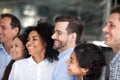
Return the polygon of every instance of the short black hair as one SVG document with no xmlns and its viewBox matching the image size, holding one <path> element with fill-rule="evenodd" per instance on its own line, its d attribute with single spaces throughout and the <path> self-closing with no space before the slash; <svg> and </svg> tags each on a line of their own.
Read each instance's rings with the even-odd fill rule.
<svg viewBox="0 0 120 80">
<path fill-rule="evenodd" d="M 1 18 L 3 18 L 7 17 L 11 19 L 11 24 L 10 24 L 12 27 L 12 29 L 17 28 L 19 29 L 18 35 L 20 32 L 21 28 L 21 24 L 19 20 L 16 16 L 13 15 L 8 13 L 3 13 L 5 14 L 1 14 Z"/>
<path fill-rule="evenodd" d="M 111 14 L 114 13 L 119 13 L 120 15 L 120 5 L 119 5 L 115 7 L 111 10 Z"/>
</svg>

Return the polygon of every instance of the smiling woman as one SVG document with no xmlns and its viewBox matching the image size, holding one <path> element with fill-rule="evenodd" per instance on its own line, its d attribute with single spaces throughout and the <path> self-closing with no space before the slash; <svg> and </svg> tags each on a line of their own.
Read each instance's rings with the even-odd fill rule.
<svg viewBox="0 0 120 80">
<path fill-rule="evenodd" d="M 6 69 L 3 77 L 2 80 L 8 80 L 9 74 L 11 70 L 13 63 L 18 60 L 29 57 L 30 55 L 28 53 L 26 46 L 24 45 L 26 41 L 25 39 L 25 35 L 20 35 L 15 37 L 14 37 L 12 41 L 11 48 L 10 52 L 12 56 L 12 60 L 11 61 L 8 65 Z"/>
<path fill-rule="evenodd" d="M 71 75 L 76 75 L 78 79 L 79 80 L 79 79 L 82 80 L 80 79 L 87 80 L 98 80 L 101 74 L 101 72 L 104 65 L 105 67 L 106 62 L 105 64 L 105 59 L 104 55 L 103 55 L 101 50 L 96 45 L 88 43 L 82 43 L 84 44 L 77 45 L 71 55 L 70 59 L 69 60 L 68 59 L 66 63 L 68 67 L 68 74 Z"/>
<path fill-rule="evenodd" d="M 58 59 L 57 56 L 58 56 L 58 52 L 57 51 L 53 49 L 53 42 L 54 42 L 52 38 L 51 39 L 52 31 L 53 26 L 51 24 L 44 22 L 45 23 L 40 23 L 36 26 L 29 27 L 24 31 L 26 32 L 24 32 L 27 37 L 26 38 L 27 41 L 26 46 L 30 55 L 31 55 L 31 57 L 26 59 L 20 60 L 16 62 L 15 63 L 13 66 L 11 73 L 9 77 L 9 80 L 49 80 L 51 79 L 51 75 L 56 64 Z"/>
</svg>

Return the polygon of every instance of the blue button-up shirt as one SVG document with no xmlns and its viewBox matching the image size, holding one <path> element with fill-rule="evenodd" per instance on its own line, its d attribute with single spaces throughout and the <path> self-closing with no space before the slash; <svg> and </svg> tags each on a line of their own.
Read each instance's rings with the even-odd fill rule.
<svg viewBox="0 0 120 80">
<path fill-rule="evenodd" d="M 75 77 L 74 76 L 70 76 L 68 73 L 68 69 L 66 63 L 66 62 L 70 57 L 71 54 L 73 50 L 73 48 L 69 48 L 71 49 L 68 49 L 59 54 L 58 58 L 59 56 L 59 60 L 57 64 L 53 73 L 52 78 L 51 80 L 75 80 Z"/>
<path fill-rule="evenodd" d="M 9 63 L 11 60 L 11 55 L 10 55 L 5 51 L 4 47 L 0 42 L 0 80 L 2 79 L 4 72 L 4 71 L 6 67 Z"/>
<path fill-rule="evenodd" d="M 110 63 L 110 76 L 109 80 L 120 80 L 120 50 L 114 57 Z"/>
</svg>

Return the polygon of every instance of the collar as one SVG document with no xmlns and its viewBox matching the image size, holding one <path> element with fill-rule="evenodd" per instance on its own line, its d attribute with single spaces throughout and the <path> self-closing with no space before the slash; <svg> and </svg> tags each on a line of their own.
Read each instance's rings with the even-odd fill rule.
<svg viewBox="0 0 120 80">
<path fill-rule="evenodd" d="M 71 52 L 72 52 L 74 48 L 70 48 L 66 50 L 65 50 L 59 54 L 58 58 L 60 59 L 66 55 L 71 54 Z"/>
<path fill-rule="evenodd" d="M 120 49 L 117 54 L 116 53 L 111 62 L 111 64 L 115 65 L 114 64 L 119 60 L 120 57 Z"/>
<path fill-rule="evenodd" d="M 11 55 L 7 53 L 2 43 L 0 43 L 0 49 L 5 55 L 10 56 L 11 56 Z"/>
<path fill-rule="evenodd" d="M 4 49 L 4 47 L 2 43 L 0 43 L 0 49 Z"/>
<path fill-rule="evenodd" d="M 38 63 L 36 63 L 32 57 L 32 56 L 28 58 L 29 65 L 32 65 L 30 66 L 35 65 L 42 65 L 40 64 L 44 65 L 49 62 L 47 59 L 45 59 L 41 61 Z"/>
</svg>

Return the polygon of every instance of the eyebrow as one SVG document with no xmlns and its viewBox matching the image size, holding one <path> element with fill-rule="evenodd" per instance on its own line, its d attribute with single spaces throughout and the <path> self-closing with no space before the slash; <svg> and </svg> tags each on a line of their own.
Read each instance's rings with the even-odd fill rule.
<svg viewBox="0 0 120 80">
<path fill-rule="evenodd" d="M 31 36 L 34 37 L 38 37 L 39 39 L 39 36 Z"/>
<path fill-rule="evenodd" d="M 56 32 L 61 32 L 63 31 L 57 30 L 53 30 Z"/>
<path fill-rule="evenodd" d="M 38 36 L 32 36 L 32 38 L 41 38 Z M 29 38 L 29 37 L 28 36 L 28 38 Z"/>
<path fill-rule="evenodd" d="M 111 22 L 110 20 L 109 23 L 113 24 L 112 20 Z"/>
</svg>

